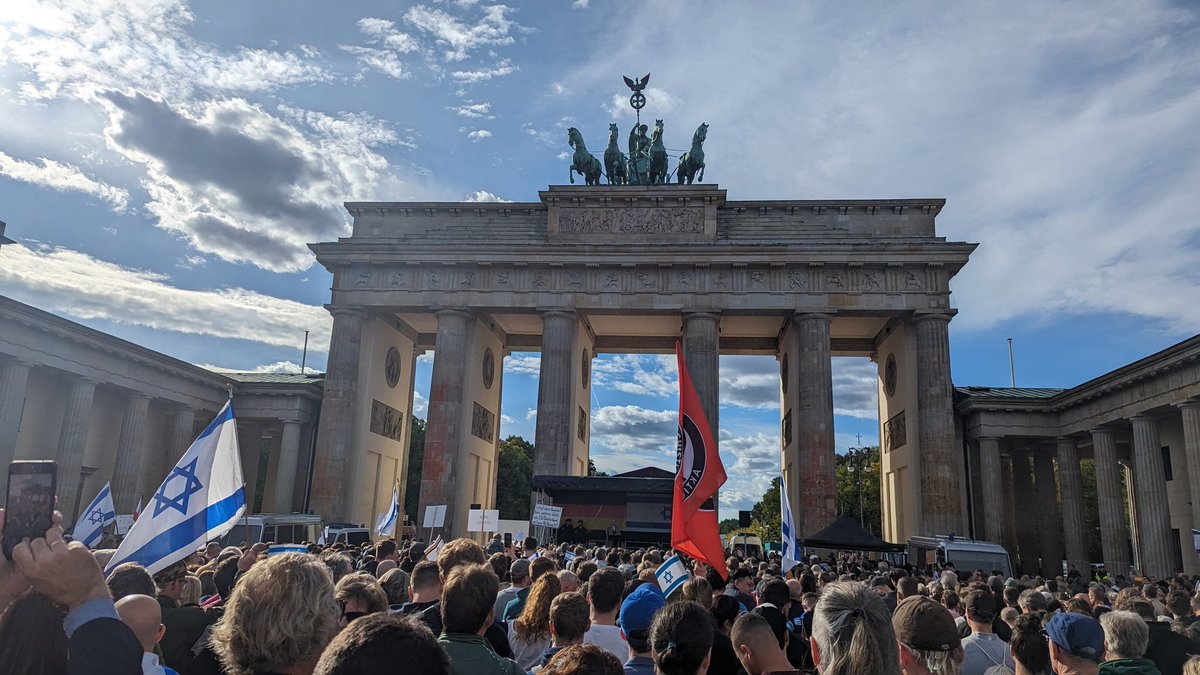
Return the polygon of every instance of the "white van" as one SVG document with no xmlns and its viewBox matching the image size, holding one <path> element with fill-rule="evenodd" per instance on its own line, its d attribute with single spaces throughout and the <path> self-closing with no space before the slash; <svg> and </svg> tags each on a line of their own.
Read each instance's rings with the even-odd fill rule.
<svg viewBox="0 0 1200 675">
<path fill-rule="evenodd" d="M 342 523 L 330 523 L 324 530 L 322 540 L 325 545 L 331 545 L 339 542 L 354 547 L 359 547 L 363 544 L 372 541 L 371 531 L 367 528 L 358 525 Z"/>
<path fill-rule="evenodd" d="M 978 569 L 989 575 L 998 570 L 1004 577 L 1012 577 L 1012 568 L 1007 551 L 997 543 L 947 536 L 915 536 L 908 541 L 908 563 L 918 567 L 934 564 L 953 564 L 956 570 L 963 572 L 970 572 Z"/>
<path fill-rule="evenodd" d="M 297 544 L 307 542 L 316 542 L 322 531 L 322 521 L 321 516 L 292 513 L 294 514 L 255 514 L 238 520 L 234 527 L 221 540 L 223 546 L 240 546 L 263 542 L 282 544 Z"/>
</svg>

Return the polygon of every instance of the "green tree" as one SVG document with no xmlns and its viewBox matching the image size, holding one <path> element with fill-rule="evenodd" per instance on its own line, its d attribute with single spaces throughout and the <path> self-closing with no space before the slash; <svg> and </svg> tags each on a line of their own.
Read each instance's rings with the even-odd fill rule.
<svg viewBox="0 0 1200 675">
<path fill-rule="evenodd" d="M 497 480 L 496 507 L 500 512 L 500 518 L 521 520 L 530 518 L 530 499 L 532 488 L 534 453 L 534 445 L 519 436 L 511 435 L 499 442 Z"/>
<path fill-rule="evenodd" d="M 419 506 L 426 428 L 426 423 L 423 419 L 411 417 L 411 426 L 405 489 L 404 511 L 408 518 L 410 523 L 421 524 L 417 513 Z"/>
<path fill-rule="evenodd" d="M 610 475 L 606 472 L 598 471 L 593 461 L 590 457 L 588 460 L 588 476 L 593 477 L 607 477 Z"/>
<path fill-rule="evenodd" d="M 721 520 L 719 523 L 719 532 L 722 534 L 727 534 L 739 528 L 739 520 L 735 518 Z"/>
<path fill-rule="evenodd" d="M 765 543 L 781 541 L 781 500 L 780 485 L 781 479 L 777 477 L 772 480 L 770 488 L 765 492 L 760 500 L 751 510 L 751 526 Z"/>
<path fill-rule="evenodd" d="M 835 456 L 835 470 L 837 490 L 836 502 L 838 514 L 850 516 L 861 521 L 864 528 L 877 536 L 881 536 L 880 452 L 878 445 L 860 448 L 853 448 L 845 454 Z"/>
</svg>

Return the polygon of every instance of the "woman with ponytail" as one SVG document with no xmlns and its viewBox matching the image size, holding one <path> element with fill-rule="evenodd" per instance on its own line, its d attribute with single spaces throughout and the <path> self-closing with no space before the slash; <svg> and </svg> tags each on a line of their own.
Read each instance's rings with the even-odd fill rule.
<svg viewBox="0 0 1200 675">
<path fill-rule="evenodd" d="M 813 633 L 810 643 L 813 659 L 820 675 L 898 675 L 900 671 L 896 639 L 890 615 L 881 597 L 864 584 L 856 582 L 838 582 L 825 586 L 814 611 Z"/>
<path fill-rule="evenodd" d="M 715 622 L 709 610 L 694 602 L 682 601 L 668 604 L 657 612 L 650 630 L 650 646 L 658 675 L 694 675 L 705 673 L 709 666 L 714 636 Z"/>
</svg>

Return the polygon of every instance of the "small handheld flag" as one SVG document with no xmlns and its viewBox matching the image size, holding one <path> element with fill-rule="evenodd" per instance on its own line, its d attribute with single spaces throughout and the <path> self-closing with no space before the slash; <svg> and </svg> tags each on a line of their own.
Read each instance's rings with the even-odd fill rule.
<svg viewBox="0 0 1200 675">
<path fill-rule="evenodd" d="M 442 549 L 445 545 L 442 536 L 439 534 L 437 538 L 428 545 L 425 550 L 425 559 L 436 562 Z"/>
<path fill-rule="evenodd" d="M 782 571 L 786 573 L 799 564 L 798 544 L 791 506 L 787 491 L 786 481 L 781 476 L 780 481 L 781 507 L 781 542 Z"/>
<path fill-rule="evenodd" d="M 110 484 L 106 483 L 94 499 L 82 512 L 73 530 L 73 538 L 92 549 L 102 536 L 105 526 L 116 521 L 115 507 L 112 499 Z"/>
<path fill-rule="evenodd" d="M 140 514 L 143 509 L 143 500 L 140 495 L 133 514 L 133 521 L 136 522 Z"/>
<path fill-rule="evenodd" d="M 691 577 L 678 553 L 667 559 L 656 569 L 655 576 L 664 596 L 670 597 L 673 592 L 680 588 Z"/>
<path fill-rule="evenodd" d="M 399 513 L 399 484 L 394 482 L 391 504 L 389 510 L 382 514 L 376 526 L 376 534 L 384 537 L 392 535 Z"/>
<path fill-rule="evenodd" d="M 268 558 L 277 555 L 285 553 L 292 553 L 307 554 L 307 547 L 302 544 L 276 544 L 268 546 L 267 555 Z"/>
<path fill-rule="evenodd" d="M 234 412 L 231 399 L 182 456 L 150 500 L 109 563 L 106 573 L 122 563 L 135 562 L 154 574 L 187 557 L 207 541 L 218 538 L 231 530 L 245 510 L 245 491 L 241 468 Z"/>
</svg>

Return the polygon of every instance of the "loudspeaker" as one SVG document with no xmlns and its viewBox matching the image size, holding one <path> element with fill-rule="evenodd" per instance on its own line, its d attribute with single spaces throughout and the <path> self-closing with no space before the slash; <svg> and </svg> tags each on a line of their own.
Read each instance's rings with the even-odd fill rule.
<svg viewBox="0 0 1200 675">
<path fill-rule="evenodd" d="M 739 513 L 739 527 L 744 528 L 751 526 L 751 511 L 745 510 L 740 510 Z"/>
</svg>

